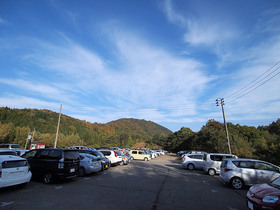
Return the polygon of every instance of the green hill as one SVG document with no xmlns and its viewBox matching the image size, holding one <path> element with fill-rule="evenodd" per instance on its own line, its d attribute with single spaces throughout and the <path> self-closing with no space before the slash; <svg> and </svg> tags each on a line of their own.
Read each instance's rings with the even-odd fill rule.
<svg viewBox="0 0 280 210">
<path fill-rule="evenodd" d="M 150 121 L 134 119 L 121 119 L 104 124 L 96 123 L 91 123 L 74 118 L 66 115 L 62 115 L 60 125 L 59 131 L 58 146 L 63 147 L 82 144 L 89 146 L 131 146 L 140 141 L 150 142 L 155 135 L 160 135 L 167 136 L 173 133 L 166 128 Z M 49 110 L 25 109 L 11 109 L 7 107 L 2 107 L 0 110 L 0 142 L 19 143 L 24 146 L 29 130 L 32 135 L 35 127 L 34 140 L 43 142 L 51 148 L 54 142 L 59 114 Z"/>
</svg>

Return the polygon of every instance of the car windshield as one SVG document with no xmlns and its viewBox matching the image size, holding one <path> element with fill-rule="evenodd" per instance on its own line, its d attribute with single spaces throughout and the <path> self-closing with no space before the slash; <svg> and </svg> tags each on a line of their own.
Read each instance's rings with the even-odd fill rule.
<svg viewBox="0 0 280 210">
<path fill-rule="evenodd" d="M 278 178 L 272 182 L 271 181 L 271 185 L 276 186 L 274 187 L 280 188 L 280 178 Z"/>
<path fill-rule="evenodd" d="M 94 151 L 95 155 L 98 157 L 104 158 L 105 157 L 102 152 L 96 151 Z"/>
<path fill-rule="evenodd" d="M 79 153 L 75 151 L 65 151 L 65 155 L 64 156 L 65 160 L 74 160 L 79 159 Z"/>
</svg>

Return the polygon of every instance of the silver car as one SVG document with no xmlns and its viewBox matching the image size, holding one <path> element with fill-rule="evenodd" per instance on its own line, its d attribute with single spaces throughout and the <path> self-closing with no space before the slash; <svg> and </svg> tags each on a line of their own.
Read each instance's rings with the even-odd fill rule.
<svg viewBox="0 0 280 210">
<path fill-rule="evenodd" d="M 182 167 L 185 168 L 190 169 L 188 170 L 201 169 L 203 168 L 203 154 L 185 154 L 182 160 Z"/>
<path fill-rule="evenodd" d="M 80 161 L 79 176 L 84 176 L 85 174 L 89 174 L 95 172 L 101 171 L 102 168 L 101 161 L 100 159 L 92 155 L 85 153 L 79 153 L 80 157 Z"/>
<path fill-rule="evenodd" d="M 280 168 L 277 166 L 267 162 L 259 160 L 251 159 L 224 159 L 221 165 L 220 177 L 223 182 L 229 184 L 236 189 L 240 189 L 247 185 L 266 183 L 270 182 L 279 177 L 280 177 Z"/>
</svg>

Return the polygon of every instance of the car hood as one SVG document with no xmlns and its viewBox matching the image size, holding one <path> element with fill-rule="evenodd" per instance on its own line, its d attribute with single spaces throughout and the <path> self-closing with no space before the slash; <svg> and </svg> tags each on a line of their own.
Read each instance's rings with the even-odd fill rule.
<svg viewBox="0 0 280 210">
<path fill-rule="evenodd" d="M 272 186 L 268 184 L 259 184 L 261 185 L 256 185 L 251 188 L 250 191 L 255 194 L 262 198 L 269 195 L 279 196 L 280 198 L 280 191 L 279 189 Z"/>
</svg>

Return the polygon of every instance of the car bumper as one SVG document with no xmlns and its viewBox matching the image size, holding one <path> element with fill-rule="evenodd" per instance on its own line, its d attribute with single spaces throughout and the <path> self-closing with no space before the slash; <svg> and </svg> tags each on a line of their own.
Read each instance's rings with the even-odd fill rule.
<svg viewBox="0 0 280 210">
<path fill-rule="evenodd" d="M 6 187 L 22 184 L 30 182 L 32 175 L 33 174 L 29 171 L 25 176 L 11 179 L 5 180 L 1 178 L 0 179 L 0 188 L 5 187 Z"/>
</svg>

